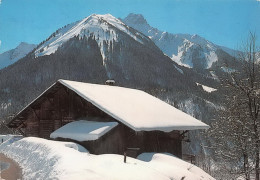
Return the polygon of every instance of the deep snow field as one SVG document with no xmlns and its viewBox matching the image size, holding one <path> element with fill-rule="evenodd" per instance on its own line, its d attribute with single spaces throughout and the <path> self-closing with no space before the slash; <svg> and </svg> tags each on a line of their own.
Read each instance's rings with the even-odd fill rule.
<svg viewBox="0 0 260 180">
<path fill-rule="evenodd" d="M 32 137 L 28 137 L 18 140 L 14 140 L 11 138 L 5 138 L 6 141 L 0 145 L 0 152 L 13 159 L 20 165 L 23 171 L 23 179 L 37 179 L 82 180 L 90 179 L 93 180 L 102 180 L 106 179 L 111 180 L 128 180 L 132 179 L 147 180 L 145 179 L 154 180 L 212 180 L 215 179 L 199 168 L 192 164 L 186 162 L 169 154 L 155 153 L 144 153 L 139 155 L 137 159 L 127 157 L 127 163 L 122 162 L 124 158 L 122 155 L 111 154 L 95 155 L 91 154 L 84 148 L 78 144 L 67 142 L 60 142 Z"/>
</svg>

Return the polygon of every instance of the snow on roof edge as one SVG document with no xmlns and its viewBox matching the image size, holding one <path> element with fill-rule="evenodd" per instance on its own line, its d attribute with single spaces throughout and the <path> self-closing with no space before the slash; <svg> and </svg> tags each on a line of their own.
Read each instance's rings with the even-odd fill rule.
<svg viewBox="0 0 260 180">
<path fill-rule="evenodd" d="M 50 138 L 65 138 L 72 139 L 74 140 L 83 142 L 84 141 L 91 141 L 96 140 L 100 138 L 116 127 L 118 124 L 118 122 L 101 122 L 97 121 L 81 120 L 77 120 L 79 121 L 74 121 L 67 124 L 57 129 L 53 132 L 50 134 Z"/>
</svg>

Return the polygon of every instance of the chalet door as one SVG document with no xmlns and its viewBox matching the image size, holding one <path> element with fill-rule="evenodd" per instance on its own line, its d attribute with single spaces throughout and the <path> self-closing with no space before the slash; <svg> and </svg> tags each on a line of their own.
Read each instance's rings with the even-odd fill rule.
<svg viewBox="0 0 260 180">
<path fill-rule="evenodd" d="M 61 119 L 55 119 L 54 122 L 54 131 L 60 128 L 62 125 Z"/>
<path fill-rule="evenodd" d="M 52 110 L 48 109 L 43 109 L 41 112 L 41 118 L 39 122 L 40 128 L 39 133 L 39 137 L 45 138 L 48 139 L 50 138 L 50 134 L 54 131 L 54 122 L 52 118 Z"/>
<path fill-rule="evenodd" d="M 25 132 L 26 136 L 30 136 L 37 137 L 39 136 L 39 123 L 36 121 L 30 121 L 29 123 L 28 121 L 25 129 Z"/>
<path fill-rule="evenodd" d="M 40 120 L 40 137 L 48 139 L 50 138 L 50 135 L 53 131 L 53 120 Z"/>
<path fill-rule="evenodd" d="M 166 152 L 176 155 L 177 157 L 181 157 L 182 155 L 182 143 L 181 139 L 177 139 L 168 137 L 160 137 L 159 140 L 159 146 L 160 152 Z"/>
</svg>

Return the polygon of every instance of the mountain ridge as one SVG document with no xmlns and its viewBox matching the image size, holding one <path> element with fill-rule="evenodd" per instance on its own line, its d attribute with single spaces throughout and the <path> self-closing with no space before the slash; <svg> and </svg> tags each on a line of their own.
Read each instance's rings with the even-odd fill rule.
<svg viewBox="0 0 260 180">
<path fill-rule="evenodd" d="M 218 54 L 215 52 L 219 49 L 222 50 L 232 56 L 236 55 L 237 51 L 231 49 L 226 47 L 217 45 L 196 34 L 192 35 L 188 34 L 174 34 L 167 32 L 158 30 L 157 28 L 151 27 L 143 16 L 144 15 L 131 13 L 122 20 L 125 24 L 134 28 L 146 35 L 168 56 L 174 61 L 180 65 L 185 66 L 190 68 L 201 69 L 208 69 L 212 67 L 212 65 L 218 61 Z"/>
<path fill-rule="evenodd" d="M 36 47 L 36 45 L 34 44 L 29 44 L 25 42 L 21 42 L 16 48 L 9 50 L 0 54 L 0 69 L 2 69 L 14 63 L 20 59 L 24 57 Z"/>
</svg>

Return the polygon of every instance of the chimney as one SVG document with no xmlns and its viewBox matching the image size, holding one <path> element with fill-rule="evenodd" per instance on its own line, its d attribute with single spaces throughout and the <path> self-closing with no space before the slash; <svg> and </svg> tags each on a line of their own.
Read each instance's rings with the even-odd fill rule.
<svg viewBox="0 0 260 180">
<path fill-rule="evenodd" d="M 105 84 L 108 85 L 112 86 L 115 85 L 115 80 L 111 79 L 110 80 L 106 80 Z"/>
</svg>

